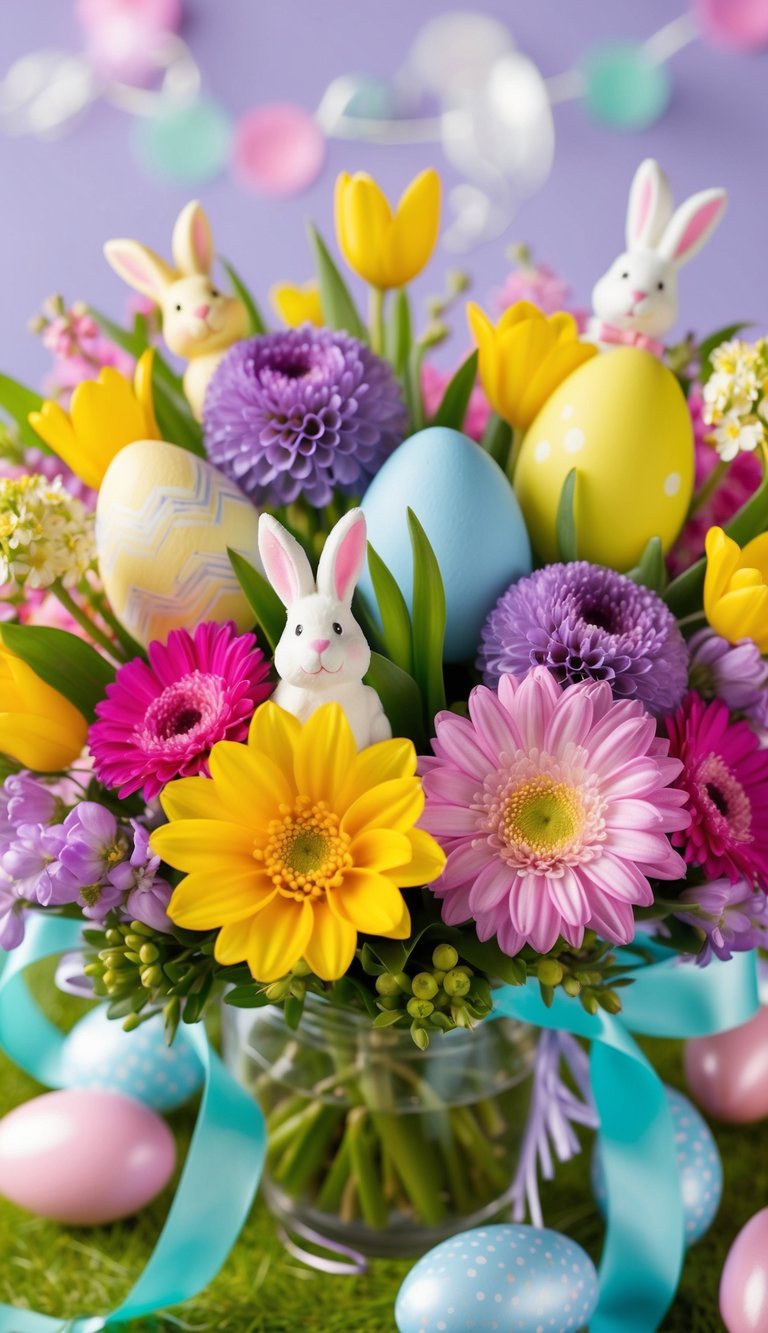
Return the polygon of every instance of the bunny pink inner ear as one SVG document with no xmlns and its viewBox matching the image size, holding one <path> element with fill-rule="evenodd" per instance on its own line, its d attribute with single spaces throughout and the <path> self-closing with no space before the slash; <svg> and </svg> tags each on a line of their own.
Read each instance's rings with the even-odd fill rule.
<svg viewBox="0 0 768 1333">
<path fill-rule="evenodd" d="M 341 542 L 334 565 L 333 578 L 335 595 L 342 601 L 350 600 L 362 566 L 365 552 L 366 530 L 364 521 L 359 520 L 350 529 Z"/>
<path fill-rule="evenodd" d="M 110 256 L 115 262 L 123 279 L 131 285 L 143 291 L 158 302 L 162 299 L 162 284 L 158 273 L 152 264 L 144 261 L 140 254 L 132 248 L 124 248 L 113 245 L 110 250 Z"/>
<path fill-rule="evenodd" d="M 710 201 L 699 209 L 690 220 L 675 248 L 673 258 L 680 259 L 698 244 L 704 233 L 708 231 L 717 219 L 724 206 L 724 199 L 718 198 Z"/>
<path fill-rule="evenodd" d="M 202 214 L 198 209 L 193 219 L 192 230 L 192 241 L 193 251 L 200 271 L 204 273 L 208 272 L 212 264 L 213 256 L 211 250 L 211 237 L 209 228 Z"/>
<path fill-rule="evenodd" d="M 293 563 L 279 539 L 268 530 L 260 536 L 260 553 L 270 582 L 280 598 L 286 606 L 300 596 L 299 579 Z"/>
<path fill-rule="evenodd" d="M 653 185 L 650 175 L 647 175 L 642 182 L 636 215 L 634 219 L 633 234 L 635 240 L 639 240 L 643 235 L 648 222 L 653 200 Z"/>
</svg>

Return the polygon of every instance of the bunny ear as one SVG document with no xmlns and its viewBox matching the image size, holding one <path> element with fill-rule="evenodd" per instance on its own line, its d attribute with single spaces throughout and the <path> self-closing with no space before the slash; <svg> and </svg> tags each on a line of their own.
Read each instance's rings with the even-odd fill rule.
<svg viewBox="0 0 768 1333">
<path fill-rule="evenodd" d="M 353 593 L 364 563 L 366 548 L 366 523 L 363 511 L 357 508 L 348 512 L 334 527 L 326 540 L 319 562 L 317 578 L 318 590 L 347 604 L 351 603 Z"/>
<path fill-rule="evenodd" d="M 659 240 L 672 214 L 672 195 L 667 177 L 655 159 L 648 158 L 642 162 L 635 174 L 630 190 L 626 226 L 626 244 L 628 250 L 652 249 Z"/>
<path fill-rule="evenodd" d="M 199 202 L 193 201 L 186 205 L 178 217 L 173 231 L 172 246 L 173 257 L 179 271 L 184 274 L 209 274 L 213 265 L 214 257 L 214 246 L 212 233 L 209 221 Z"/>
<path fill-rule="evenodd" d="M 127 284 L 153 301 L 160 303 L 166 289 L 174 280 L 176 276 L 172 269 L 151 249 L 135 241 L 123 239 L 115 239 L 107 242 L 104 247 L 104 254 L 110 265 Z"/>
<path fill-rule="evenodd" d="M 270 515 L 262 514 L 259 519 L 258 532 L 258 547 L 265 572 L 272 587 L 286 607 L 315 591 L 315 583 L 309 562 L 302 547 L 279 522 Z"/>
<path fill-rule="evenodd" d="M 727 205 L 727 192 L 720 188 L 712 188 L 696 194 L 686 201 L 677 209 L 665 230 L 658 247 L 662 256 L 678 265 L 688 262 L 706 242 L 722 218 Z"/>
</svg>

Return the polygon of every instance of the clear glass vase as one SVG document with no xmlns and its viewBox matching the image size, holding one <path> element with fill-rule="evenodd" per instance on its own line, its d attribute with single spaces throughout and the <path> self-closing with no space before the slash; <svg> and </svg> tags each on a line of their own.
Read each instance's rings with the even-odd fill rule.
<svg viewBox="0 0 768 1333">
<path fill-rule="evenodd" d="M 270 1208 L 289 1232 L 293 1224 L 368 1255 L 413 1257 L 447 1236 L 500 1215 L 508 1201 L 529 1104 L 535 1040 L 534 1030 L 508 1018 L 486 1020 L 471 1031 L 436 1032 L 427 1051 L 418 1050 L 406 1029 L 371 1029 L 370 1019 L 310 996 L 299 1031 L 290 1031 L 279 1008 L 242 1010 L 224 1006 L 223 1051 L 230 1068 L 259 1101 L 267 1120 L 269 1143 L 262 1188 Z"/>
</svg>

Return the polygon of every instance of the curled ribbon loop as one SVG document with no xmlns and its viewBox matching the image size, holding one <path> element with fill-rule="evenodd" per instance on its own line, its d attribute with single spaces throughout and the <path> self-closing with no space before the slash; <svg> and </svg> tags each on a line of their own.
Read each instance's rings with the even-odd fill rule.
<svg viewBox="0 0 768 1333">
<path fill-rule="evenodd" d="M 559 991 L 551 1008 L 543 1006 L 537 982 L 523 987 L 503 986 L 495 994 L 496 1012 L 537 1026 L 568 1031 L 592 1042 L 590 1075 L 598 1113 L 607 1190 L 607 1230 L 600 1272 L 600 1300 L 590 1325 L 591 1333 L 654 1333 L 674 1298 L 684 1253 L 683 1211 L 673 1127 L 662 1083 L 629 1032 L 690 1038 L 744 1024 L 758 1008 L 757 969 L 754 954 L 739 955 L 727 964 L 714 962 L 705 970 L 682 964 L 667 951 L 648 943 L 654 962 L 637 969 L 634 985 L 624 992 L 625 1007 L 621 1020 L 602 1012 L 592 1017 Z M 199 1025 L 188 1030 L 205 1072 L 204 1092 L 197 1123 L 173 1204 L 151 1257 L 125 1300 L 112 1313 L 65 1321 L 0 1304 L 0 1333 L 93 1333 L 187 1300 L 205 1287 L 222 1267 L 248 1215 L 261 1174 L 266 1146 L 265 1124 L 257 1105 L 222 1065 Z M 42 1016 L 26 990 L 22 974 L 31 963 L 78 948 L 81 927 L 77 921 L 39 917 L 30 925 L 25 942 L 8 958 L 0 975 L 0 1046 L 27 1073 L 48 1086 L 63 1087 L 62 1034 Z"/>
</svg>

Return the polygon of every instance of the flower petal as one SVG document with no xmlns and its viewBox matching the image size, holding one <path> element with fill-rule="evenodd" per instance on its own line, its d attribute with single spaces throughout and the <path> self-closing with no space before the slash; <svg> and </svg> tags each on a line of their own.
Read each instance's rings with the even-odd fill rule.
<svg viewBox="0 0 768 1333">
<path fill-rule="evenodd" d="M 396 927 L 402 916 L 402 896 L 388 877 L 362 869 L 345 872 L 342 886 L 329 895 L 329 904 L 335 915 L 340 915 L 362 933 L 377 934 Z"/>
<path fill-rule="evenodd" d="M 297 741 L 294 757 L 294 773 L 298 793 L 309 798 L 314 803 L 324 800 L 340 815 L 344 811 L 338 808 L 338 797 L 345 784 L 357 752 L 352 732 L 342 707 L 337 702 L 323 705 L 312 714 L 302 728 Z"/>
<path fill-rule="evenodd" d="M 420 829 L 412 829 L 404 835 L 410 844 L 411 854 L 410 860 L 387 871 L 388 877 L 401 888 L 421 886 L 429 884 L 442 873 L 446 860 L 445 854 L 437 842 L 426 832 Z"/>
<path fill-rule="evenodd" d="M 224 876 L 230 867 L 236 872 L 245 871 L 255 864 L 253 859 L 254 841 L 253 831 L 238 823 L 201 818 L 197 819 L 177 819 L 154 830 L 150 838 L 151 849 L 172 867 L 186 871 L 206 870 L 215 875 L 219 868 Z"/>
<path fill-rule="evenodd" d="M 381 871 L 388 871 L 407 860 L 410 853 L 410 845 L 406 834 L 392 830 L 368 829 L 352 840 L 350 851 L 355 868 L 362 870 Z"/>
<path fill-rule="evenodd" d="M 383 782 L 396 779 L 414 777 L 417 766 L 417 756 L 412 742 L 404 738 L 393 738 L 370 745 L 356 754 L 346 780 L 338 794 L 339 808 L 345 808 L 370 789 Z"/>
<path fill-rule="evenodd" d="M 414 778 L 389 780 L 370 790 L 357 799 L 348 809 L 341 819 L 341 830 L 353 838 L 370 828 L 380 828 L 393 829 L 400 832 L 408 832 L 419 819 L 424 809 L 424 797 L 420 781 Z"/>
<path fill-rule="evenodd" d="M 275 891 L 271 882 L 255 868 L 250 872 L 231 873 L 218 876 L 207 871 L 193 873 L 185 877 L 173 892 L 168 909 L 169 916 L 177 925 L 194 930 L 208 930 L 251 917 L 262 909 L 274 895 Z"/>
<path fill-rule="evenodd" d="M 313 907 L 313 924 L 311 937 L 303 951 L 303 958 L 320 979 L 331 981 L 340 978 L 348 969 L 354 956 L 357 942 L 357 932 L 353 926 L 330 908 L 327 901 L 320 900 Z"/>
<path fill-rule="evenodd" d="M 265 755 L 284 773 L 292 773 L 295 749 L 301 732 L 301 723 L 293 716 L 269 699 L 256 709 L 249 728 L 248 743 L 249 748 Z"/>
<path fill-rule="evenodd" d="M 253 922 L 248 943 L 247 960 L 253 977 L 259 982 L 270 982 L 283 977 L 304 954 L 314 928 L 313 908 L 307 898 L 301 902 L 283 897 L 278 894 L 259 912 Z"/>
<path fill-rule="evenodd" d="M 232 816 L 255 829 L 263 830 L 275 815 L 280 804 L 292 805 L 295 793 L 286 775 L 266 755 L 253 751 L 250 746 L 224 740 L 219 742 L 212 748 L 209 759 L 210 774 L 215 784 L 217 797 L 232 811 Z"/>
</svg>

